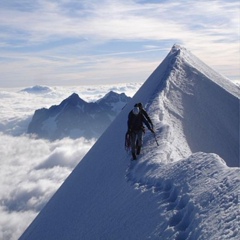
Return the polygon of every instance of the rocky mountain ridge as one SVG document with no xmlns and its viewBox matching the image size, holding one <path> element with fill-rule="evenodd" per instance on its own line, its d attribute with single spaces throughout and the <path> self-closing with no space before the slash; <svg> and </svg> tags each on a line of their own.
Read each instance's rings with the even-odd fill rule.
<svg viewBox="0 0 240 240">
<path fill-rule="evenodd" d="M 34 134 L 38 137 L 53 140 L 60 139 L 65 137 L 76 138 L 80 137 L 91 138 L 98 138 L 104 131 L 121 110 L 128 102 L 131 98 L 127 96 L 123 93 L 119 94 L 115 92 L 111 91 L 102 98 L 95 102 L 87 102 L 80 98 L 78 94 L 74 93 L 63 101 L 58 105 L 51 106 L 49 109 L 45 108 L 36 110 L 28 127 L 28 134 Z"/>
</svg>

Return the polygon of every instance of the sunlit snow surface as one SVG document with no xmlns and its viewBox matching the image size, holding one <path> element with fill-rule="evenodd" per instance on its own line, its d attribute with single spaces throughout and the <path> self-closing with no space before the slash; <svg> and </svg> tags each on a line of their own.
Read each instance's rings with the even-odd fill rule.
<svg viewBox="0 0 240 240">
<path fill-rule="evenodd" d="M 90 150 L 20 239 L 153 239 L 238 239 L 239 213 L 238 197 L 240 180 L 239 157 L 239 88 L 207 66 L 185 49 L 175 45 L 169 54 L 143 85 L 111 125 Z M 143 151 L 136 162 L 131 162 L 131 157 L 124 149 L 124 137 L 126 130 L 127 115 L 135 103 L 142 101 L 154 122 L 158 145 L 149 130 L 145 134 Z"/>
<path fill-rule="evenodd" d="M 166 58 L 142 86 L 130 102 L 85 156 L 52 198 L 25 232 L 20 239 L 153 239 L 239 239 L 239 211 L 238 198 L 240 178 L 239 155 L 239 88 L 204 64 L 187 50 L 178 46 L 174 46 Z M 154 123 L 158 147 L 152 133 L 146 131 L 142 152 L 135 162 L 131 161 L 131 155 L 124 150 L 124 136 L 127 129 L 126 123 L 128 114 L 135 103 L 140 101 L 144 103 Z"/>
</svg>

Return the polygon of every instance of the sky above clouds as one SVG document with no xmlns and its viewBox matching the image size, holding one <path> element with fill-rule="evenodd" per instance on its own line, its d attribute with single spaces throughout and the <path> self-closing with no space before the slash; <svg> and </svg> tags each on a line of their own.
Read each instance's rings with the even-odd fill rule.
<svg viewBox="0 0 240 240">
<path fill-rule="evenodd" d="M 3 0 L 0 3 L 0 87 L 18 87 L 36 85 L 48 85 L 53 86 L 66 85 L 111 84 L 118 82 L 144 82 L 160 63 L 175 43 L 182 45 L 191 51 L 212 68 L 233 80 L 239 80 L 239 2 L 234 0 L 192 1 L 164 1 L 124 0 L 83 1 L 71 0 L 33 0 L 13 1 Z"/>
</svg>

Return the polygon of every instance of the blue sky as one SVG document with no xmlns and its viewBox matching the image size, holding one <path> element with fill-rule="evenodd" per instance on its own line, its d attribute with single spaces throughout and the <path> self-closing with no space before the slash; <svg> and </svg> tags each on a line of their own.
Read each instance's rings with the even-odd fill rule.
<svg viewBox="0 0 240 240">
<path fill-rule="evenodd" d="M 0 87 L 17 87 L 37 85 L 76 85 L 99 84 L 110 84 L 118 82 L 144 82 L 160 63 L 175 43 L 185 47 L 211 67 L 222 74 L 233 80 L 240 80 L 239 67 L 240 63 L 239 56 L 239 18 L 240 10 L 238 1 L 228 0 L 197 1 L 187 0 L 183 1 L 105 0 L 78 0 L 0 0 Z"/>
</svg>

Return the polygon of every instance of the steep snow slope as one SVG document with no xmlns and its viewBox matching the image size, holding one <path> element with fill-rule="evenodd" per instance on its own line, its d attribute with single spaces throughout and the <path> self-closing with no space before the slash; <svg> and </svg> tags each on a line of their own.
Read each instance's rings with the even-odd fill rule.
<svg viewBox="0 0 240 240">
<path fill-rule="evenodd" d="M 179 158 L 188 156 L 192 152 L 200 151 L 217 153 L 226 161 L 228 166 L 239 166 L 239 104 L 240 88 L 225 78 L 214 71 L 188 51 L 183 49 L 179 49 L 175 45 L 169 55 L 153 73 L 142 87 L 137 93 L 134 100 L 146 102 L 151 105 L 149 110 L 154 115 L 156 123 L 159 120 L 167 125 L 166 135 L 167 133 L 168 147 L 172 149 L 166 152 L 171 155 L 163 158 L 169 161 L 168 157 L 173 161 Z M 155 105 L 150 101 L 154 98 L 153 102 L 158 101 Z M 145 94 L 148 90 L 149 94 Z"/>
<path fill-rule="evenodd" d="M 238 133 L 239 109 L 238 88 L 208 67 L 185 49 L 175 45 L 169 54 L 136 94 L 131 102 L 127 105 L 79 164 L 53 197 L 25 232 L 20 239 L 139 239 L 239 239 L 238 226 L 239 222 L 238 203 L 238 196 L 240 177 L 240 171 L 237 167 L 239 154 Z M 124 137 L 126 130 L 127 115 L 135 103 L 140 101 L 144 103 L 153 120 L 159 145 L 157 146 L 151 133 L 147 132 L 145 136 L 143 152 L 137 162 L 130 162 L 130 156 L 124 150 Z M 230 168 L 226 165 L 235 167 Z"/>
</svg>

